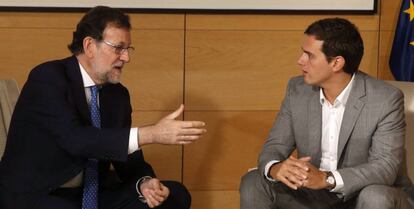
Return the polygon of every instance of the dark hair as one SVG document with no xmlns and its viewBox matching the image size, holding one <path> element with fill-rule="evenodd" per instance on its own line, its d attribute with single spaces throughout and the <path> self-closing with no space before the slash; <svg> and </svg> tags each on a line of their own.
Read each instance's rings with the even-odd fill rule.
<svg viewBox="0 0 414 209">
<path fill-rule="evenodd" d="M 325 19 L 319 20 L 313 23 L 303 32 L 307 35 L 313 35 L 318 40 L 323 40 L 322 51 L 326 56 L 329 63 L 336 56 L 340 56 L 344 57 L 345 61 L 344 70 L 347 73 L 352 74 L 357 71 L 361 61 L 364 51 L 363 41 L 359 32 L 356 26 L 348 20 L 340 18 L 329 18 Z"/>
<path fill-rule="evenodd" d="M 131 28 L 129 16 L 117 9 L 104 6 L 96 6 L 87 12 L 80 21 L 77 25 L 76 29 L 73 33 L 73 38 L 72 42 L 68 47 L 71 52 L 75 55 L 77 55 L 84 52 L 83 45 L 83 39 L 88 36 L 93 38 L 99 41 L 103 39 L 103 32 L 108 25 L 109 24 L 119 28 L 124 28 L 130 30 Z"/>
</svg>

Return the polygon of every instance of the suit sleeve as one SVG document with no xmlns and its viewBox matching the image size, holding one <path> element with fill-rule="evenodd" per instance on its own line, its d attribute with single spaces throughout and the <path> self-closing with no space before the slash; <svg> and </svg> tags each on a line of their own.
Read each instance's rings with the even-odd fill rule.
<svg viewBox="0 0 414 209">
<path fill-rule="evenodd" d="M 263 149 L 259 157 L 259 170 L 261 174 L 264 174 L 266 164 L 273 160 L 282 161 L 289 157 L 289 156 L 295 148 L 295 143 L 293 131 L 292 119 L 291 104 L 290 105 L 291 97 L 291 90 L 294 83 L 290 80 L 287 88 L 285 97 L 282 103 L 281 108 L 270 131 L 269 135 L 263 147 Z"/>
<path fill-rule="evenodd" d="M 383 97 L 383 101 L 381 113 L 378 118 L 376 129 L 371 137 L 372 143 L 370 148 L 367 162 L 356 166 L 344 168 L 338 170 L 344 181 L 344 193 L 346 199 L 352 197 L 355 192 L 359 191 L 364 187 L 371 184 L 392 185 L 396 179 L 398 171 L 403 159 L 405 136 L 404 105 L 404 100 L 403 95 L 400 90 L 395 90 L 390 94 Z"/>
</svg>

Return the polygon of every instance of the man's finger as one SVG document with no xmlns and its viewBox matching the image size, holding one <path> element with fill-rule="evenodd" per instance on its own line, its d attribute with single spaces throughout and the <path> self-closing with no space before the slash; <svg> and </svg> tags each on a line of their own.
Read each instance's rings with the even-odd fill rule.
<svg viewBox="0 0 414 209">
<path fill-rule="evenodd" d="M 197 135 L 202 134 L 206 132 L 206 129 L 196 128 L 183 128 L 185 129 L 181 129 L 180 132 L 181 135 Z"/>
<path fill-rule="evenodd" d="M 144 196 L 146 200 L 147 205 L 151 208 L 154 208 L 155 206 L 152 201 L 150 197 L 152 192 L 150 191 L 152 190 L 148 190 L 148 189 L 144 191 L 143 192 Z"/>
<path fill-rule="evenodd" d="M 301 169 L 293 169 L 289 171 L 291 173 L 301 180 L 303 180 L 307 179 L 309 174 L 307 174 L 309 173 Z"/>
<path fill-rule="evenodd" d="M 201 128 L 205 126 L 205 123 L 202 121 L 180 121 L 179 127 L 180 126 L 182 128 Z"/>
<path fill-rule="evenodd" d="M 156 178 L 153 178 L 149 181 L 153 181 L 151 182 L 153 186 L 153 188 L 155 191 L 160 190 L 161 186 L 161 185 L 160 181 Z"/>
<path fill-rule="evenodd" d="M 299 158 L 298 160 L 308 162 L 312 159 L 311 158 L 310 156 L 306 156 L 306 157 Z"/>
<path fill-rule="evenodd" d="M 149 194 L 147 198 L 147 203 L 151 208 L 155 207 L 161 204 L 160 203 L 159 201 L 155 199 L 153 194 Z M 152 207 L 151 206 L 152 204 Z"/>
<path fill-rule="evenodd" d="M 187 141 L 191 142 L 196 140 L 202 137 L 200 136 L 202 135 L 184 135 L 176 137 L 180 140 L 178 141 Z"/>
<path fill-rule="evenodd" d="M 192 143 L 194 141 L 180 141 L 176 143 L 179 145 L 184 145 Z"/>
<path fill-rule="evenodd" d="M 297 167 L 303 170 L 304 171 L 308 171 L 309 169 L 309 168 L 306 161 L 302 161 L 292 157 L 288 157 L 290 158 L 287 160 L 286 160 L 289 165 L 292 166 Z"/>
<path fill-rule="evenodd" d="M 288 178 L 287 180 L 286 176 L 285 178 L 282 178 L 281 181 L 283 183 L 287 186 L 291 188 L 292 189 L 297 190 L 297 186 L 290 182 Z"/>
<path fill-rule="evenodd" d="M 295 175 L 291 174 L 291 175 L 286 176 L 287 181 L 288 180 L 293 184 L 298 187 L 301 187 L 303 184 L 302 180 L 300 179 Z"/>
<path fill-rule="evenodd" d="M 162 203 L 165 199 L 165 198 L 160 190 L 157 191 L 156 190 L 153 196 L 154 200 L 155 199 L 160 203 Z"/>
<path fill-rule="evenodd" d="M 161 191 L 163 194 L 166 199 L 169 195 L 169 188 L 164 185 L 161 185 Z"/>
</svg>

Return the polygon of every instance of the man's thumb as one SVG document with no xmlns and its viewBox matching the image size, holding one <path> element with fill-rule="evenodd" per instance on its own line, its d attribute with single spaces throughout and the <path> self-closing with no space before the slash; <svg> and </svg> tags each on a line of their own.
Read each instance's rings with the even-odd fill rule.
<svg viewBox="0 0 414 209">
<path fill-rule="evenodd" d="M 180 115 L 181 115 L 184 110 L 184 106 L 182 103 L 179 108 L 172 113 L 166 116 L 168 117 L 165 118 L 173 120 L 175 119 Z"/>
</svg>

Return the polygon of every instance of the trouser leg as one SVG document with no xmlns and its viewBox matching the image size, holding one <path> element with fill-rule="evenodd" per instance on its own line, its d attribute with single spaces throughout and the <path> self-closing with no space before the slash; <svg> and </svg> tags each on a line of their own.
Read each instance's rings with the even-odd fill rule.
<svg viewBox="0 0 414 209">
<path fill-rule="evenodd" d="M 274 193 L 270 182 L 266 182 L 267 180 L 259 174 L 258 170 L 253 170 L 244 175 L 241 180 L 240 189 L 240 209 L 270 209 L 274 208 Z"/>
<path fill-rule="evenodd" d="M 362 189 L 358 196 L 357 203 L 357 209 L 363 209 L 367 208 L 374 209 L 407 209 L 409 208 L 406 195 L 399 188 L 383 185 L 369 185 Z"/>
</svg>

